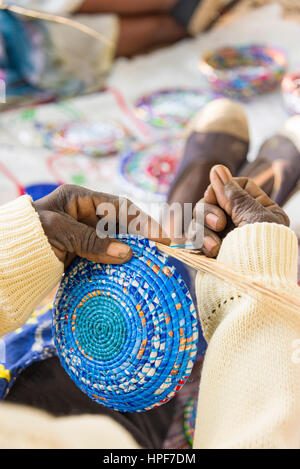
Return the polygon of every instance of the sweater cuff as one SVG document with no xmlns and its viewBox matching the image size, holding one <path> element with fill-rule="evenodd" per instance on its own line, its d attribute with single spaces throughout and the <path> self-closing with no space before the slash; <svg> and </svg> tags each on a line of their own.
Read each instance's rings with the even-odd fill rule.
<svg viewBox="0 0 300 469">
<path fill-rule="evenodd" d="M 250 272 L 256 280 L 267 280 L 270 285 L 291 283 L 293 288 L 297 282 L 298 254 L 298 244 L 296 235 L 292 230 L 282 225 L 271 223 L 257 223 L 250 224 L 234 230 L 228 234 L 224 240 L 218 256 L 218 261 L 235 266 L 242 273 L 248 274 Z"/>
<path fill-rule="evenodd" d="M 34 309 L 59 281 L 63 273 L 64 267 L 55 255 L 43 230 L 39 217 L 32 205 L 32 199 L 28 196 L 22 196 L 16 200 L 0 207 L 0 336 L 9 332 L 24 324 Z"/>
<path fill-rule="evenodd" d="M 218 257 L 219 262 L 232 266 L 240 272 L 258 281 L 264 282 L 273 287 L 283 287 L 287 290 L 294 290 L 297 284 L 298 252 L 298 245 L 297 238 L 294 232 L 285 226 L 271 223 L 256 223 L 236 229 L 227 235 L 222 244 Z M 210 340 L 217 327 L 237 304 L 242 302 L 245 296 L 235 286 L 217 279 L 211 275 L 199 273 L 196 279 L 196 290 L 201 322 L 206 340 Z"/>
</svg>

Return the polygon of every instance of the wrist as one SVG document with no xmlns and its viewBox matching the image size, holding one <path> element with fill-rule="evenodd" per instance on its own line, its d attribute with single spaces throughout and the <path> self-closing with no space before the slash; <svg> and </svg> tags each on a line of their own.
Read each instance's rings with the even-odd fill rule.
<svg viewBox="0 0 300 469">
<path fill-rule="evenodd" d="M 297 285 L 298 242 L 295 234 L 288 227 L 271 223 L 258 223 L 235 229 L 225 237 L 218 256 L 218 261 L 233 267 L 241 273 L 270 286 L 293 291 Z M 245 301 L 251 301 L 254 305 L 257 300 L 251 299 L 232 284 L 217 279 L 212 275 L 198 273 L 196 281 L 196 290 L 201 322 L 206 340 L 209 341 L 217 328 L 227 315 L 231 314 L 234 310 L 238 313 L 243 311 L 241 304 Z"/>
<path fill-rule="evenodd" d="M 2 305 L 0 309 L 0 334 L 4 334 L 22 325 L 28 318 L 34 309 L 40 302 L 54 287 L 59 281 L 63 273 L 63 264 L 58 261 L 48 242 L 37 214 L 32 205 L 32 199 L 28 196 L 23 196 L 10 203 L 0 207 L 1 242 L 0 251 L 0 294 Z"/>
</svg>

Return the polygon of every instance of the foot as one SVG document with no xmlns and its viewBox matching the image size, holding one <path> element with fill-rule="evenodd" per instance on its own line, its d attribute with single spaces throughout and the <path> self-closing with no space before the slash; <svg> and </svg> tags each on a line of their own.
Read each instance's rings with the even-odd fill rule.
<svg viewBox="0 0 300 469">
<path fill-rule="evenodd" d="M 300 116 L 294 116 L 288 120 L 282 130 L 268 140 L 262 145 L 257 158 L 253 163 L 249 164 L 240 171 L 239 175 L 245 177 L 252 178 L 254 182 L 266 192 L 278 205 L 283 206 L 294 192 L 297 188 L 300 182 Z"/>
<path fill-rule="evenodd" d="M 210 182 L 209 176 L 211 168 L 218 164 L 226 165 L 234 176 L 245 163 L 249 146 L 249 132 L 247 118 L 241 106 L 235 102 L 225 99 L 220 99 L 210 103 L 197 115 L 188 128 L 186 144 L 182 161 L 174 182 L 171 187 L 168 199 L 170 205 L 174 203 L 179 204 L 183 213 L 185 204 L 192 204 L 193 208 L 199 200 L 203 198 L 206 189 Z M 171 218 L 169 229 L 173 242 L 177 244 L 182 243 L 184 238 L 179 238 L 178 233 L 184 232 L 181 217 Z M 191 220 L 184 220 L 184 227 L 188 226 Z"/>
<path fill-rule="evenodd" d="M 209 184 L 209 174 L 212 167 L 217 164 L 223 164 L 227 166 L 234 176 L 246 161 L 249 145 L 249 132 L 247 118 L 241 106 L 235 102 L 225 99 L 219 99 L 208 104 L 199 113 L 191 123 L 187 131 L 187 138 L 183 158 L 175 179 L 171 187 L 168 199 L 168 203 L 178 202 L 183 205 L 185 203 L 192 203 L 193 207 L 204 195 L 206 189 Z"/>
</svg>

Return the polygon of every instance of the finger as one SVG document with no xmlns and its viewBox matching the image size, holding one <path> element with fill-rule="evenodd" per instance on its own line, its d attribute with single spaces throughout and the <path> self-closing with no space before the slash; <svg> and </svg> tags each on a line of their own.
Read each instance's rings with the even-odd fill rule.
<svg viewBox="0 0 300 469">
<path fill-rule="evenodd" d="M 222 242 L 219 236 L 213 231 L 205 227 L 204 231 L 202 226 L 198 224 L 193 220 L 189 228 L 188 233 L 188 241 L 192 244 L 197 248 L 201 249 L 202 252 L 208 257 L 215 257 L 218 255 Z M 201 246 L 194 245 L 196 238 L 199 233 L 203 234 L 203 238 L 201 241 Z"/>
<path fill-rule="evenodd" d="M 288 216 L 284 211 L 284 210 L 280 208 L 278 204 L 273 201 L 260 187 L 258 187 L 254 180 L 246 178 L 235 178 L 235 181 L 254 199 L 264 208 L 266 209 L 274 215 L 275 215 L 276 219 L 275 221 L 286 226 L 290 226 L 290 220 Z"/>
<path fill-rule="evenodd" d="M 130 247 L 118 240 L 107 238 L 102 239 L 98 237 L 95 229 L 79 222 L 72 217 L 66 214 L 61 214 L 53 212 L 42 212 L 41 221 L 50 243 L 54 249 L 68 253 L 67 258 L 70 258 L 70 255 L 75 254 L 96 263 L 113 264 L 122 264 L 129 261 L 132 256 L 132 251 Z"/>
<path fill-rule="evenodd" d="M 212 184 L 218 203 L 232 219 L 236 227 L 245 224 L 265 221 L 268 222 L 273 222 L 289 226 L 289 220 L 284 211 L 265 194 L 263 190 L 258 187 L 253 181 L 246 178 L 233 178 L 229 170 L 225 166 L 219 165 L 213 168 L 210 175 Z"/>
<path fill-rule="evenodd" d="M 209 203 L 213 205 L 217 205 L 217 199 L 213 188 L 211 184 L 210 184 L 205 192 L 204 197 L 205 202 Z"/>
<path fill-rule="evenodd" d="M 216 205 L 210 204 L 205 202 L 205 199 L 203 199 L 197 203 L 195 207 L 193 212 L 194 218 L 197 223 L 203 223 L 210 229 L 214 231 L 219 232 L 224 230 L 227 224 L 227 218 L 224 212 L 221 208 Z"/>
<path fill-rule="evenodd" d="M 203 242 L 202 251 L 207 257 L 216 258 L 218 254 L 221 247 L 222 241 L 218 235 L 213 231 L 208 229 L 209 228 L 205 228 L 204 231 L 204 235 Z"/>
<path fill-rule="evenodd" d="M 263 207 L 268 208 L 276 206 L 276 203 L 251 179 L 245 177 L 243 178 L 234 178 L 234 179 L 240 186 L 243 189 L 252 197 L 262 205 Z"/>
<path fill-rule="evenodd" d="M 66 269 L 72 264 L 76 257 L 76 254 L 72 253 L 73 254 L 69 253 L 68 253 L 64 255 L 64 261 L 65 269 Z"/>
<path fill-rule="evenodd" d="M 234 179 L 233 178 L 228 168 L 222 165 L 217 165 L 212 168 L 210 174 L 210 178 L 212 187 L 217 200 L 218 205 L 223 209 L 224 209 L 227 214 L 231 216 L 232 214 L 232 207 L 230 201 L 226 196 L 225 191 L 225 186 Z"/>
<path fill-rule="evenodd" d="M 85 188 L 71 185 L 66 185 L 61 187 L 59 196 L 61 200 L 62 210 L 80 222 L 96 228 L 101 217 L 105 216 L 109 219 L 118 224 L 120 228 L 119 233 L 129 233 L 139 235 L 160 243 L 170 245 L 170 240 L 159 223 L 126 198 L 93 191 Z"/>
<path fill-rule="evenodd" d="M 233 178 L 228 168 L 222 165 L 218 165 L 211 169 L 211 179 L 212 183 L 209 198 L 216 197 L 216 193 L 220 194 L 223 185 L 227 184 L 233 180 L 254 199 L 261 204 L 265 208 L 273 207 L 276 205 L 267 195 L 262 189 L 258 187 L 252 179 L 246 178 Z M 212 190 L 215 186 L 216 191 Z"/>
<path fill-rule="evenodd" d="M 170 245 L 171 241 L 164 230 L 160 223 L 159 223 L 152 217 L 142 210 L 136 205 L 126 198 L 118 198 L 118 217 L 119 225 L 123 227 L 126 233 L 128 233 L 144 237 L 155 242 L 158 242 L 166 245 Z"/>
<path fill-rule="evenodd" d="M 210 175 L 211 181 L 218 203 L 232 219 L 233 223 L 237 226 L 241 226 L 244 224 L 253 223 L 261 218 L 261 212 L 266 210 L 255 199 L 234 180 L 229 170 L 225 166 L 217 165 L 212 170 Z"/>
</svg>

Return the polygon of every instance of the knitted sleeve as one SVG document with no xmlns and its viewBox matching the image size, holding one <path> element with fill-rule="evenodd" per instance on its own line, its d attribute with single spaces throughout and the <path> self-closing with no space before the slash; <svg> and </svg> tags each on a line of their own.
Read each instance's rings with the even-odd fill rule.
<svg viewBox="0 0 300 469">
<path fill-rule="evenodd" d="M 261 298 L 253 299 L 226 283 L 218 280 L 207 274 L 199 274 L 196 283 L 200 317 L 206 339 L 209 343 L 204 365 L 199 395 L 195 440 L 195 448 L 299 448 L 300 440 L 300 311 L 298 322 L 290 321 L 288 312 L 284 315 L 275 304 L 270 308 Z M 221 262 L 233 265 L 243 273 L 276 288 L 282 288 L 296 296 L 300 295 L 297 279 L 298 244 L 295 234 L 288 228 L 274 224 L 262 223 L 242 227 L 231 232 L 224 241 L 218 258 Z"/>
<path fill-rule="evenodd" d="M 32 205 L 31 197 L 23 196 L 10 203 L 0 207 L 0 337 L 22 325 L 28 318 L 33 310 L 39 303 L 55 286 L 59 281 L 63 273 L 63 265 L 56 257 L 45 235 L 38 216 Z"/>
</svg>

